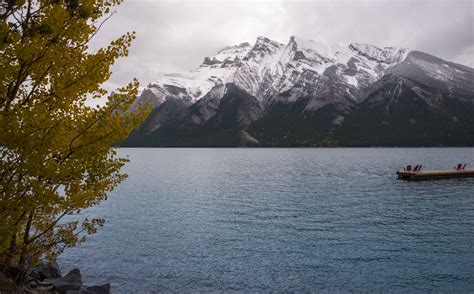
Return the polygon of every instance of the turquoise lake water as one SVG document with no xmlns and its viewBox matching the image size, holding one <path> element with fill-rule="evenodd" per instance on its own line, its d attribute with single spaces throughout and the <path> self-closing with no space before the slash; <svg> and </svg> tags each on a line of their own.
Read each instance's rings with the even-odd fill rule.
<svg viewBox="0 0 474 294">
<path fill-rule="evenodd" d="M 167 149 L 152 148 L 148 149 L 119 149 L 119 155 L 128 156 L 131 162 L 123 169 L 130 177 L 112 193 L 107 201 L 83 213 L 80 217 L 101 216 L 108 221 L 86 244 L 67 250 L 59 260 L 64 272 L 76 266 L 81 269 L 85 284 L 112 283 L 112 293 L 199 292 L 236 292 L 240 293 L 283 292 L 437 292 L 474 293 L 474 178 L 420 182 L 405 182 L 396 179 L 395 170 L 407 164 L 423 164 L 425 168 L 449 168 L 461 162 L 474 167 L 474 148 L 426 148 L 256 149 Z"/>
</svg>

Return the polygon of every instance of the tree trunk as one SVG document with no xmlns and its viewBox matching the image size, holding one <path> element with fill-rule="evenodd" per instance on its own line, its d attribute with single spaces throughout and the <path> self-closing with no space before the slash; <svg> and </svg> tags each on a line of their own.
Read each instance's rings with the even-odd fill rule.
<svg viewBox="0 0 474 294">
<path fill-rule="evenodd" d="M 27 222 L 25 228 L 25 232 L 24 232 L 22 248 L 21 250 L 19 264 L 21 270 L 23 270 L 26 268 L 27 256 L 27 250 L 31 225 L 33 217 L 33 211 L 29 213 Z"/>
</svg>

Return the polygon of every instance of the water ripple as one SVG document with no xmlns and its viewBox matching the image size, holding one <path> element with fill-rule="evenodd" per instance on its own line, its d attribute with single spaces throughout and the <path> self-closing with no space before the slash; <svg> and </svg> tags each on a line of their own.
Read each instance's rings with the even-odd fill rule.
<svg viewBox="0 0 474 294">
<path fill-rule="evenodd" d="M 454 292 L 468 293 L 474 290 L 474 179 L 414 183 L 395 180 L 394 170 L 407 163 L 423 163 L 426 168 L 449 167 L 458 162 L 474 162 L 474 148 L 355 149 L 121 149 L 119 153 L 130 156 L 131 163 L 125 168 L 130 177 L 99 206 L 82 213 L 80 217 L 100 216 L 107 219 L 106 226 L 82 246 L 67 250 L 60 261 L 65 271 L 75 266 L 81 267 L 86 284 L 111 282 L 114 293 L 168 293 L 223 292 L 229 293 L 358 292 Z"/>
</svg>

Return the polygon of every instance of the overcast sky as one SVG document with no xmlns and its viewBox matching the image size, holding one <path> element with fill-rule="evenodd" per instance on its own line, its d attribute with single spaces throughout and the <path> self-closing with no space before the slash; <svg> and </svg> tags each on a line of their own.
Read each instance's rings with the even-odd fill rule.
<svg viewBox="0 0 474 294">
<path fill-rule="evenodd" d="M 400 46 L 420 50 L 451 61 L 474 67 L 474 0 L 331 0 L 292 0 L 250 0 L 246 1 L 218 0 L 213 1 L 193 0 L 124 0 L 123 4 L 118 7 L 115 14 L 104 26 L 94 40 L 93 47 L 102 46 L 126 31 L 136 31 L 137 36 L 128 58 L 118 60 L 113 69 L 113 75 L 106 88 L 123 85 L 134 77 L 138 78 L 144 87 L 164 73 L 188 70 L 197 67 L 205 56 L 213 56 L 221 47 L 247 42 L 254 43 L 257 36 L 265 36 L 286 44 L 292 35 L 324 42 L 347 44 L 353 42 L 369 43 L 379 46 Z"/>
</svg>

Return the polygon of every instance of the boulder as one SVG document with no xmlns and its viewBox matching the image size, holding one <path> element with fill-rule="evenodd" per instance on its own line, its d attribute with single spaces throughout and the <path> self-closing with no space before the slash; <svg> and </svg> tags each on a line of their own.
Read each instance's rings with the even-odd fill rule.
<svg viewBox="0 0 474 294">
<path fill-rule="evenodd" d="M 39 267 L 35 268 L 30 272 L 29 276 L 34 279 L 40 280 L 42 281 L 46 279 L 53 279 L 60 278 L 62 277 L 61 272 L 58 265 L 54 262 L 55 263 L 42 263 Z"/>
<path fill-rule="evenodd" d="M 4 293 L 11 293 L 22 292 L 30 294 L 48 293 L 71 294 L 109 294 L 111 287 L 109 283 L 101 285 L 88 286 L 84 286 L 82 282 L 82 276 L 80 270 L 76 268 L 72 270 L 63 277 L 62 277 L 58 266 L 56 263 L 48 264 L 43 263 L 38 267 L 33 269 L 30 273 L 22 289 L 17 291 L 10 287 L 15 287 L 14 282 L 1 272 L 0 273 L 0 294 Z"/>
<path fill-rule="evenodd" d="M 56 291 L 60 293 L 65 293 L 70 290 L 80 290 L 82 287 L 82 277 L 79 269 L 76 268 L 72 270 L 62 278 L 44 280 L 51 283 Z"/>
<path fill-rule="evenodd" d="M 35 290 L 40 291 L 51 291 L 52 293 L 53 289 L 53 285 L 46 286 L 42 286 L 40 285 L 36 287 Z"/>
</svg>

